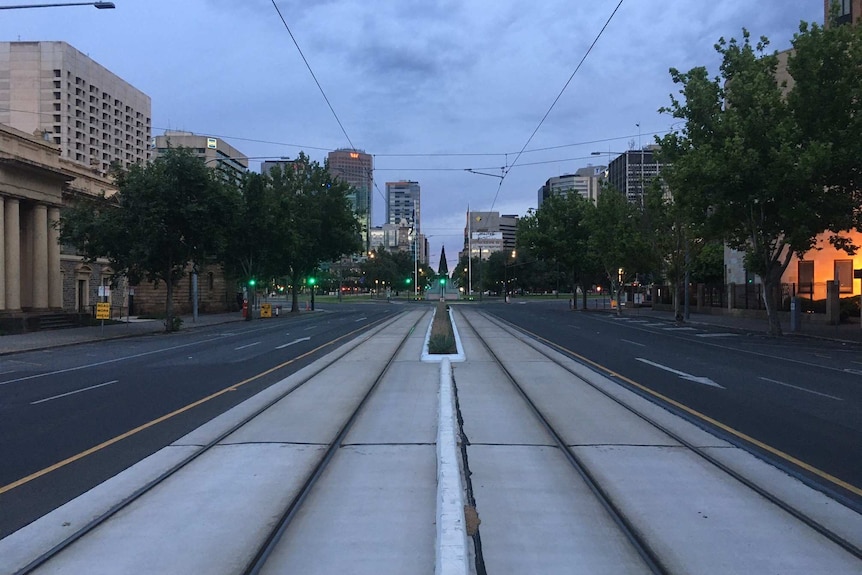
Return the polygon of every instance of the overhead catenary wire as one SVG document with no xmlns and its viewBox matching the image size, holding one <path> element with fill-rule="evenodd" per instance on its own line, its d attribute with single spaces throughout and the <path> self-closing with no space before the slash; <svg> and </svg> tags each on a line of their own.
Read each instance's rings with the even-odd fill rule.
<svg viewBox="0 0 862 575">
<path fill-rule="evenodd" d="M 322 86 L 318 80 L 310 64 L 305 56 L 285 19 L 275 0 L 271 0 L 272 4 L 307 68 L 319 90 L 349 144 L 351 149 L 355 150 L 356 148 L 353 144 L 348 134 L 325 92 Z"/>
<path fill-rule="evenodd" d="M 511 168 L 516 165 L 521 156 L 544 123 L 583 64 L 599 40 L 621 6 L 624 0 L 620 0 L 604 24 L 572 73 L 542 118 L 512 162 L 503 172 L 503 175 L 499 182 L 496 192 L 489 211 L 493 211 L 505 178 Z"/>
</svg>

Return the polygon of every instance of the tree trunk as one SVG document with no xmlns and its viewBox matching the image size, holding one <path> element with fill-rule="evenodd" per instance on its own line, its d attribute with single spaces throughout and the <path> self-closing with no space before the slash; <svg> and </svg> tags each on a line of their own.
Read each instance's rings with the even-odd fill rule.
<svg viewBox="0 0 862 575">
<path fill-rule="evenodd" d="M 769 330 L 769 334 L 773 336 L 780 336 L 783 334 L 778 315 L 779 299 L 779 292 L 780 283 L 770 277 L 768 278 L 763 278 L 762 288 L 764 301 L 767 313 Z"/>
<path fill-rule="evenodd" d="M 298 287 L 296 281 L 292 279 L 291 286 L 291 313 L 299 313 L 298 292 Z"/>
<path fill-rule="evenodd" d="M 174 331 L 173 310 L 173 285 L 172 276 L 169 270 L 167 274 L 166 284 L 167 288 L 165 320 L 165 331 L 170 332 Z"/>
</svg>

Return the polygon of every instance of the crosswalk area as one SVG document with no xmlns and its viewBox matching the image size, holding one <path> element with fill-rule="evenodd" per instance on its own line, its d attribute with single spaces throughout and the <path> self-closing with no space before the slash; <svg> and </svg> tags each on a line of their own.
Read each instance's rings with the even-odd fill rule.
<svg viewBox="0 0 862 575">
<path fill-rule="evenodd" d="M 737 337 L 741 334 L 732 332 L 717 332 L 696 326 L 686 325 L 679 325 L 675 323 L 664 321 L 658 321 L 627 316 L 620 316 L 612 315 L 608 317 L 614 321 L 630 324 L 635 324 L 639 327 L 655 329 L 658 331 L 671 332 L 687 332 L 696 337 L 703 338 L 730 338 Z"/>
</svg>

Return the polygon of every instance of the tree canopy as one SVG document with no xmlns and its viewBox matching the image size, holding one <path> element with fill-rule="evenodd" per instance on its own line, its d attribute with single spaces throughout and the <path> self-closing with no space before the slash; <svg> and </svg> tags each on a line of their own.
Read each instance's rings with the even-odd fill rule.
<svg viewBox="0 0 862 575">
<path fill-rule="evenodd" d="M 89 261 L 106 258 L 117 275 L 126 276 L 133 284 L 143 281 L 166 284 L 166 330 L 174 329 L 172 302 L 173 289 L 177 281 L 184 276 L 189 266 L 220 255 L 228 243 L 236 197 L 232 190 L 187 149 L 169 149 L 150 164 L 143 166 L 136 165 L 115 174 L 118 191 L 114 196 L 80 197 L 64 209 L 60 222 L 60 241 L 73 246 Z"/>
<path fill-rule="evenodd" d="M 768 40 L 762 38 L 754 44 L 746 30 L 741 41 L 721 39 L 715 48 L 722 57 L 719 77 L 710 79 L 705 67 L 696 67 L 685 73 L 671 69 L 672 81 L 681 85 L 680 98 L 671 95 L 671 106 L 661 109 L 686 122 L 683 130 L 666 135 L 659 143 L 670 166 L 664 170 L 676 202 L 703 219 L 705 236 L 723 240 L 732 248 L 744 251 L 746 269 L 761 276 L 771 333 L 782 333 L 777 317 L 780 280 L 794 254 L 801 255 L 815 247 L 818 235 L 828 231 L 831 244 L 852 254 L 856 249 L 845 232 L 860 227 L 859 164 L 860 102 L 862 98 L 862 28 L 846 26 L 826 29 L 803 24 L 793 41 L 794 51 L 788 57 L 787 71 L 793 76 L 788 84 L 780 80 L 778 53 L 767 53 Z"/>
</svg>

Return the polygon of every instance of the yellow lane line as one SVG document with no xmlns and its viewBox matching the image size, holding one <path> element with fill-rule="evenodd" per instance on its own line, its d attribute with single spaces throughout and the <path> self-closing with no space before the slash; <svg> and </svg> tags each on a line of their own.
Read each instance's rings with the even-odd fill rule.
<svg viewBox="0 0 862 575">
<path fill-rule="evenodd" d="M 240 387 L 255 380 L 272 373 L 306 357 L 340 340 L 368 327 L 368 326 L 352 331 L 303 354 L 235 384 L 229 386 L 221 390 L 137 427 L 70 457 L 15 481 L 0 488 L 0 495 L 70 464 L 156 425 L 194 408 L 228 392 L 235 391 Z"/>
<path fill-rule="evenodd" d="M 612 376 L 620 379 L 650 395 L 670 404 L 699 419 L 721 429 L 726 432 L 809 472 L 858 496 L 862 496 L 862 489 L 815 467 L 799 459 L 716 420 L 673 399 L 651 389 L 631 379 L 585 357 L 529 331 L 523 331 L 551 346 L 574 356 L 583 361 Z"/>
</svg>

